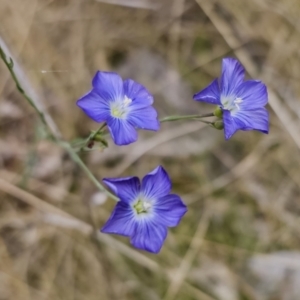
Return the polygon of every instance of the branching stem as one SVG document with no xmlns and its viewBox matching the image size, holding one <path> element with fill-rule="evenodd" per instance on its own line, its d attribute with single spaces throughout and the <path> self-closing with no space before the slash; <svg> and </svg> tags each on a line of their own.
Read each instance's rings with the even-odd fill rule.
<svg viewBox="0 0 300 300">
<path fill-rule="evenodd" d="M 77 154 L 75 150 L 72 148 L 68 142 L 64 141 L 54 133 L 51 130 L 51 128 L 47 122 L 44 114 L 37 106 L 32 98 L 24 91 L 16 74 L 14 71 L 14 63 L 11 57 L 9 60 L 1 47 L 0 48 L 0 56 L 3 61 L 8 69 L 16 85 L 17 89 L 20 93 L 34 109 L 48 132 L 49 137 L 56 143 L 68 152 L 73 161 L 82 169 L 87 176 L 95 185 L 98 189 L 106 193 L 108 196 L 117 201 L 120 199 L 111 193 L 100 183 L 81 159 Z M 96 132 L 90 135 L 89 140 L 95 137 L 98 132 L 106 126 L 105 122 Z"/>
<path fill-rule="evenodd" d="M 160 120 L 161 124 L 163 122 L 175 121 L 182 120 L 197 120 L 203 118 L 209 117 L 213 117 L 215 115 L 212 113 L 207 113 L 209 114 L 197 115 L 187 115 L 177 116 L 177 115 L 165 117 Z"/>
</svg>

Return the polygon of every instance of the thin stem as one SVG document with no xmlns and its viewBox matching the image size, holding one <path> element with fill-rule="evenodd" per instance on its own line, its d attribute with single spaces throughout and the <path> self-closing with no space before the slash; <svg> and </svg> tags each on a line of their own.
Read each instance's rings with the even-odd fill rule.
<svg viewBox="0 0 300 300">
<path fill-rule="evenodd" d="M 174 121 L 181 120 L 188 120 L 199 119 L 208 117 L 212 117 L 215 115 L 212 113 L 207 113 L 209 114 L 197 115 L 187 115 L 179 116 L 173 115 L 175 116 L 169 116 L 161 119 L 160 121 L 161 123 L 164 122 Z"/>
<path fill-rule="evenodd" d="M 70 146 L 70 144 L 60 139 L 61 138 L 51 131 L 51 128 L 48 123 L 43 112 L 39 110 L 32 98 L 28 96 L 22 87 L 13 69 L 14 65 L 12 58 L 7 59 L 7 57 L 2 48 L 0 46 L 0 56 L 3 61 L 7 67 L 15 83 L 18 90 L 27 101 L 34 109 L 37 113 L 44 126 L 46 127 L 49 133 L 49 137 L 55 142 L 67 151 L 74 162 L 78 164 L 80 168 L 84 171 L 87 176 L 95 185 L 99 190 L 105 192 L 108 196 L 117 201 L 120 200 L 116 196 L 109 192 L 95 177 L 77 154 L 75 150 Z M 106 126 L 105 122 L 96 132 L 91 135 L 93 137 L 102 129 Z"/>
<path fill-rule="evenodd" d="M 96 136 L 102 129 L 106 127 L 107 123 L 106 125 L 106 122 L 102 124 L 96 131 L 91 133 L 85 141 L 82 147 L 80 147 L 79 151 L 83 150 L 83 148 L 87 146 L 91 140 L 92 142 Z"/>
<path fill-rule="evenodd" d="M 117 197 L 104 188 L 104 187 L 95 177 L 77 154 L 72 148 L 69 143 L 61 141 L 60 140 L 59 145 L 67 151 L 73 160 L 73 161 L 77 163 L 86 174 L 89 178 L 95 185 L 98 189 L 106 193 L 108 196 L 117 201 L 119 200 L 118 197 Z"/>
<path fill-rule="evenodd" d="M 50 132 L 50 136 L 53 137 L 51 131 L 50 127 L 47 123 L 44 115 L 35 104 L 33 100 L 26 94 L 19 81 L 13 69 L 14 65 L 12 58 L 9 59 L 9 62 L 6 55 L 1 47 L 0 48 L 0 54 L 1 58 L 7 67 L 15 83 L 18 90 L 23 96 L 27 101 L 34 109 L 39 116 L 43 124 L 48 130 Z"/>
<path fill-rule="evenodd" d="M 106 127 L 107 123 L 106 125 L 106 122 L 104 122 L 91 136 L 91 140 L 94 139 L 99 132 Z"/>
<path fill-rule="evenodd" d="M 214 126 L 213 127 L 214 122 L 211 122 L 199 119 L 194 119 L 194 120 L 207 124 L 212 126 L 213 128 Z"/>
</svg>

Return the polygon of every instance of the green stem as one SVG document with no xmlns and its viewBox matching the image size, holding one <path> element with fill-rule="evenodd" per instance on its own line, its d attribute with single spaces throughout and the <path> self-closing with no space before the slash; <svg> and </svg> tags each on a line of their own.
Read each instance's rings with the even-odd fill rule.
<svg viewBox="0 0 300 300">
<path fill-rule="evenodd" d="M 90 140 L 93 140 L 100 131 L 105 128 L 107 124 L 106 123 L 105 121 L 95 132 L 91 135 Z"/>
<path fill-rule="evenodd" d="M 51 132 L 51 130 L 48 125 L 47 123 L 44 115 L 35 104 L 33 100 L 26 94 L 19 81 L 13 69 L 14 65 L 12 58 L 10 58 L 8 62 L 6 55 L 1 47 L 0 48 L 0 54 L 1 58 L 7 67 L 15 83 L 18 90 L 27 101 L 34 109 L 38 115 L 42 122 L 45 127 Z"/>
<path fill-rule="evenodd" d="M 18 90 L 27 101 L 34 109 L 38 115 L 41 120 L 43 124 L 48 130 L 50 138 L 67 151 L 74 162 L 78 164 L 80 168 L 84 171 L 87 176 L 95 185 L 98 189 L 106 193 L 108 196 L 117 201 L 120 200 L 116 196 L 109 192 L 95 177 L 77 154 L 75 150 L 70 146 L 70 144 L 60 139 L 56 134 L 51 131 L 51 128 L 47 122 L 45 116 L 43 112 L 39 110 L 32 98 L 28 96 L 22 87 L 14 71 L 13 66 L 14 68 L 14 62 L 10 57 L 9 62 L 6 55 L 0 46 L 0 56 L 3 61 L 7 67 L 15 83 Z M 104 123 L 98 130 L 89 137 L 93 137 L 102 129 L 107 125 Z"/>
<path fill-rule="evenodd" d="M 106 127 L 107 123 L 106 125 L 106 122 L 102 124 L 96 131 L 91 133 L 85 141 L 83 146 L 78 150 L 80 151 L 84 149 L 84 147 L 85 147 L 89 144 L 90 140 L 91 142 L 101 130 Z"/>
<path fill-rule="evenodd" d="M 211 117 L 215 115 L 212 113 L 207 113 L 209 114 L 197 115 L 192 115 L 174 116 L 169 116 L 161 119 L 160 121 L 161 123 L 164 122 L 174 121 L 181 120 L 192 120 L 204 118 L 209 117 Z"/>
<path fill-rule="evenodd" d="M 104 188 L 104 187 L 95 177 L 77 154 L 70 145 L 69 143 L 61 141 L 58 141 L 59 145 L 67 151 L 73 160 L 73 161 L 77 163 L 85 173 L 89 179 L 93 182 L 98 189 L 106 193 L 108 196 L 117 201 L 119 201 L 118 197 L 117 197 Z"/>
<path fill-rule="evenodd" d="M 213 127 L 215 126 L 213 126 L 214 122 L 211 122 L 199 119 L 200 120 L 194 119 L 197 121 L 210 125 Z"/>
</svg>

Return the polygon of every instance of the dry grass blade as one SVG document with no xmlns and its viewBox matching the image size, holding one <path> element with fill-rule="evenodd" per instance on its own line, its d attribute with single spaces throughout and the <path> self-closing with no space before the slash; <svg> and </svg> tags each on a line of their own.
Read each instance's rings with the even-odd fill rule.
<svg viewBox="0 0 300 300">
<path fill-rule="evenodd" d="M 164 132 L 160 133 L 152 138 L 145 141 L 141 147 L 133 149 L 132 153 L 129 153 L 124 162 L 120 163 L 115 170 L 116 177 L 121 174 L 141 157 L 151 150 L 159 146 L 160 145 L 169 141 L 199 130 L 203 129 L 205 126 L 202 124 L 190 123 L 192 124 L 186 124 L 182 125 L 179 129 L 177 127 L 168 129 Z"/>
<path fill-rule="evenodd" d="M 0 179 L 0 189 L 6 193 L 15 197 L 23 201 L 29 205 L 34 207 L 41 212 L 50 214 L 57 215 L 63 218 L 66 218 L 73 221 L 76 228 L 86 234 L 90 234 L 92 231 L 92 227 L 89 225 L 75 218 L 67 213 L 44 201 L 33 195 L 2 179 Z"/>
<path fill-rule="evenodd" d="M 159 5 L 148 0 L 96 0 L 99 2 L 115 5 L 123 6 L 128 7 L 138 8 L 145 9 L 157 10 L 159 7 Z"/>
<path fill-rule="evenodd" d="M 211 207 L 204 209 L 202 217 L 199 222 L 198 227 L 194 235 L 189 248 L 186 253 L 182 260 L 181 264 L 175 272 L 171 274 L 171 281 L 168 289 L 166 294 L 164 298 L 166 300 L 173 300 L 177 295 L 184 281 L 187 276 L 193 262 L 196 256 L 199 251 L 202 244 L 202 241 L 204 238 L 209 225 L 209 221 L 212 211 Z"/>
</svg>

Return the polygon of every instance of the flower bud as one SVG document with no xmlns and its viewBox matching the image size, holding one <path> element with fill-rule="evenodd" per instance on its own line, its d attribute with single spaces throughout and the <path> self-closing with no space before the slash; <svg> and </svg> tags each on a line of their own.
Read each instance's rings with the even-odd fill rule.
<svg viewBox="0 0 300 300">
<path fill-rule="evenodd" d="M 219 118 L 222 118 L 223 116 L 223 112 L 221 108 L 222 107 L 217 106 L 213 113 L 214 115 L 215 116 Z"/>
<path fill-rule="evenodd" d="M 223 130 L 224 129 L 224 125 L 223 121 L 219 120 L 217 121 L 216 121 L 213 123 L 212 124 L 213 127 L 219 130 Z"/>
</svg>

